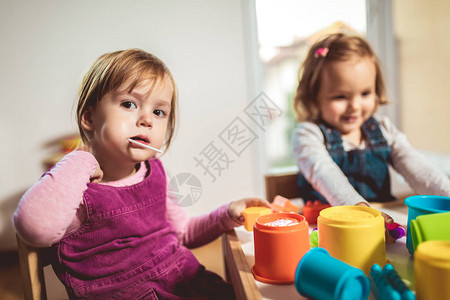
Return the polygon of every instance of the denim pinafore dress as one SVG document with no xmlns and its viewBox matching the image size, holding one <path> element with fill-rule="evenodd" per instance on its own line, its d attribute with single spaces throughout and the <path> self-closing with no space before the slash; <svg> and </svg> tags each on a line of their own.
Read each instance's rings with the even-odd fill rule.
<svg viewBox="0 0 450 300">
<path fill-rule="evenodd" d="M 367 145 L 366 149 L 357 149 L 346 152 L 343 147 L 343 143 L 341 135 L 338 131 L 324 122 L 320 123 L 319 126 L 324 136 L 326 147 L 333 160 L 340 168 L 346 176 L 351 184 L 360 195 L 369 202 L 386 202 L 395 200 L 391 193 L 390 178 L 388 167 L 390 160 L 391 149 L 381 131 L 379 123 L 372 117 L 365 122 L 362 127 L 362 132 L 366 139 Z M 298 180 L 301 196 L 305 202 L 311 200 L 319 200 L 324 203 L 328 203 L 322 194 L 316 191 L 300 172 Z"/>
<path fill-rule="evenodd" d="M 214 299 L 217 291 L 218 296 L 235 297 L 232 288 L 217 275 L 207 271 L 187 248 L 179 244 L 177 236 L 166 216 L 166 177 L 161 162 L 157 160 L 150 160 L 146 163 L 151 172 L 141 183 L 124 187 L 115 187 L 92 183 L 88 184 L 84 197 L 87 213 L 87 221 L 74 233 L 65 237 L 55 246 L 57 260 L 52 264 L 55 272 L 64 285 L 71 299 Z"/>
</svg>

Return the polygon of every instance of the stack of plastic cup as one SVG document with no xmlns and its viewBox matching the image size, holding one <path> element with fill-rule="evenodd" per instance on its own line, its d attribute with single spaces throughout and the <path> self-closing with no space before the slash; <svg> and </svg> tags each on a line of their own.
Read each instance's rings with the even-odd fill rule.
<svg viewBox="0 0 450 300">
<path fill-rule="evenodd" d="M 410 229 L 411 227 L 411 234 L 413 245 L 415 250 L 420 243 L 431 240 L 445 240 L 450 241 L 450 212 L 446 213 L 440 213 L 418 216 L 415 220 L 411 220 Z"/>
<path fill-rule="evenodd" d="M 450 241 L 427 241 L 418 245 L 418 246 L 414 255 L 414 268 L 416 287 L 416 295 L 418 300 L 435 300 L 450 299 Z"/>
<path fill-rule="evenodd" d="M 408 219 L 407 223 L 408 228 L 407 233 L 407 241 L 406 246 L 411 256 L 414 252 L 414 250 L 411 233 L 411 220 L 415 220 L 418 216 L 437 213 L 442 213 L 450 211 L 450 197 L 437 196 L 427 195 L 418 195 L 416 196 L 412 196 L 405 199 L 405 205 L 408 206 Z"/>
<path fill-rule="evenodd" d="M 324 209 L 320 213 L 318 220 L 318 246 L 324 248 L 334 257 L 353 266 L 361 269 L 368 275 L 371 267 L 374 263 L 383 267 L 386 263 L 385 230 L 384 220 L 379 211 L 371 207 L 355 206 L 337 206 Z"/>
<path fill-rule="evenodd" d="M 295 278 L 295 286 L 297 290 L 302 296 L 309 297 L 319 300 L 346 300 L 351 299 L 355 300 L 362 299 L 366 300 L 370 292 L 370 282 L 368 278 L 362 270 L 351 266 L 333 257 L 323 248 L 313 248 L 303 256 L 297 267 Z"/>
<path fill-rule="evenodd" d="M 309 227 L 303 216 L 295 213 L 275 213 L 257 217 L 254 227 L 254 238 L 255 264 L 252 269 L 253 274 L 257 280 L 267 283 L 276 284 L 288 284 L 294 282 L 296 268 L 300 260 L 306 252 L 310 249 L 309 240 Z M 292 221 L 294 222 L 286 226 L 275 226 L 275 224 L 283 224 L 279 221 Z"/>
</svg>

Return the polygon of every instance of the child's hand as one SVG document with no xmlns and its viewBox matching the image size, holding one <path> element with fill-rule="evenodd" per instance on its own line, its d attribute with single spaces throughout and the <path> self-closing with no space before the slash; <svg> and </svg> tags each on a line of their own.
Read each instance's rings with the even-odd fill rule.
<svg viewBox="0 0 450 300">
<path fill-rule="evenodd" d="M 242 214 L 242 212 L 245 208 L 250 207 L 259 206 L 266 207 L 270 208 L 270 205 L 268 201 L 258 198 L 245 198 L 240 200 L 231 202 L 230 203 L 228 207 L 228 213 L 231 219 L 236 222 L 240 224 L 244 224 L 244 218 Z"/>
<path fill-rule="evenodd" d="M 91 182 L 96 183 L 100 182 L 103 177 L 103 172 L 99 165 L 98 165 L 96 170 L 95 170 L 93 175 L 90 179 Z"/>
<path fill-rule="evenodd" d="M 385 228 L 385 239 L 386 243 L 391 244 L 395 243 L 397 241 L 391 236 L 390 235 L 386 225 Z M 392 224 L 394 221 L 392 217 L 385 213 L 380 211 L 385 223 Z M 361 203 L 357 203 L 356 206 L 362 206 L 371 207 L 365 202 L 359 202 Z"/>
</svg>

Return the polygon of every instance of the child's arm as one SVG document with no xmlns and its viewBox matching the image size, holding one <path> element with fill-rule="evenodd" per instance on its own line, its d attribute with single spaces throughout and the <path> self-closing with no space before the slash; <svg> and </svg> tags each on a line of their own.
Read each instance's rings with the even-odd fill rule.
<svg viewBox="0 0 450 300">
<path fill-rule="evenodd" d="M 233 221 L 229 216 L 227 212 L 228 204 L 223 205 L 209 214 L 203 216 L 189 217 L 183 208 L 176 204 L 173 199 L 167 199 L 167 213 L 169 221 L 172 223 L 178 236 L 179 241 L 188 248 L 193 248 L 201 246 L 210 242 L 219 237 L 221 233 L 240 225 L 240 224 Z"/>
<path fill-rule="evenodd" d="M 242 225 L 243 221 L 241 217 L 242 210 L 249 206 L 269 206 L 268 202 L 261 199 L 253 198 L 244 199 L 226 204 L 206 215 L 193 217 L 190 218 L 186 213 L 184 209 L 176 204 L 176 199 L 171 199 L 168 196 L 167 207 L 167 212 L 169 220 L 172 222 L 178 235 L 178 238 L 186 247 L 191 248 L 199 247 L 212 241 L 218 237 L 224 232 L 230 230 L 235 227 Z"/>
<path fill-rule="evenodd" d="M 26 241 L 32 245 L 42 247 L 47 247 L 57 242 L 63 237 L 65 233 L 73 229 L 71 225 L 77 225 L 76 219 L 77 211 L 83 203 L 82 198 L 83 193 L 86 189 L 91 177 L 98 173 L 98 163 L 92 154 L 82 151 L 76 151 L 67 155 L 50 170 L 43 175 L 38 182 L 33 185 L 22 197 L 13 217 L 14 226 L 18 234 Z"/>
<path fill-rule="evenodd" d="M 300 171 L 317 192 L 322 194 L 332 206 L 345 205 L 354 205 L 362 202 L 367 203 L 367 201 L 355 190 L 337 164 L 333 161 L 326 148 L 323 135 L 319 127 L 312 123 L 306 122 L 298 125 L 294 131 L 292 140 L 295 158 Z"/>
<path fill-rule="evenodd" d="M 416 150 L 409 143 L 405 134 L 401 132 L 386 118 L 380 118 L 380 124 L 385 131 L 386 138 L 391 145 L 392 153 L 391 151 L 392 165 L 406 180 L 416 193 L 421 194 L 428 194 L 446 196 L 450 196 L 450 180 L 445 174 L 436 167 L 430 163 Z"/>
</svg>

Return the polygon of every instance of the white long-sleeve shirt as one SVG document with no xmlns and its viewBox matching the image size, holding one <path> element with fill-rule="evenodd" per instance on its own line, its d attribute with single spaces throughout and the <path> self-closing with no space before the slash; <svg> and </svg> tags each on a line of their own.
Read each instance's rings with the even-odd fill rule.
<svg viewBox="0 0 450 300">
<path fill-rule="evenodd" d="M 331 158 L 326 147 L 323 134 L 317 124 L 310 122 L 303 122 L 298 124 L 293 132 L 292 141 L 294 156 L 300 171 L 315 190 L 324 196 L 331 205 L 353 205 L 360 202 L 367 202 L 353 187 L 339 167 Z M 410 145 L 405 134 L 398 130 L 392 122 L 386 117 L 375 117 L 380 125 L 382 133 L 391 148 L 392 167 L 401 174 L 416 193 L 446 196 L 450 196 L 450 179 L 436 167 L 428 162 L 421 154 Z M 343 138 L 343 146 L 345 151 L 357 149 L 364 149 L 367 144 L 363 141 L 360 145 L 356 146 Z"/>
</svg>

